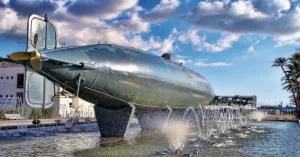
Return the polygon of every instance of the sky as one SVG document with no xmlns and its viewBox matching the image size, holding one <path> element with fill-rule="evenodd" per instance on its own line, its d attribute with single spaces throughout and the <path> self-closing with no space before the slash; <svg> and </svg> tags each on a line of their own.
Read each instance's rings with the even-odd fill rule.
<svg viewBox="0 0 300 157">
<path fill-rule="evenodd" d="M 175 54 L 178 61 L 183 62 L 183 65 L 189 67 L 208 79 L 217 95 L 256 95 L 259 102 L 273 104 L 281 102 L 288 103 L 290 94 L 282 90 L 280 79 L 283 75 L 281 68 L 271 68 L 273 60 L 279 57 L 289 57 L 300 46 L 300 6 L 298 0 L 180 0 L 52 0 L 0 0 L 0 56 L 5 57 L 12 52 L 26 50 L 27 19 L 30 14 L 48 15 L 50 21 L 56 26 L 60 43 L 64 42 L 68 45 L 83 45 L 104 42 L 135 47 L 159 56 L 165 53 Z"/>
</svg>

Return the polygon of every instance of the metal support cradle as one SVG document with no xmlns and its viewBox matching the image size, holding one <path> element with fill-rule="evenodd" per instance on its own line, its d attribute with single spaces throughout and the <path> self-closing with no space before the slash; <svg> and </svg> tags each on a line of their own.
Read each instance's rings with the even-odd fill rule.
<svg viewBox="0 0 300 157">
<path fill-rule="evenodd" d="M 76 97 L 78 97 L 80 88 L 81 82 L 83 75 L 81 72 L 79 75 L 78 81 L 78 85 L 77 88 Z"/>
<path fill-rule="evenodd" d="M 83 77 L 83 75 L 81 72 L 79 75 L 77 89 L 75 98 L 72 99 L 72 103 L 75 110 L 76 112 L 78 110 L 79 106 L 79 93 L 80 89 L 81 81 Z"/>
</svg>

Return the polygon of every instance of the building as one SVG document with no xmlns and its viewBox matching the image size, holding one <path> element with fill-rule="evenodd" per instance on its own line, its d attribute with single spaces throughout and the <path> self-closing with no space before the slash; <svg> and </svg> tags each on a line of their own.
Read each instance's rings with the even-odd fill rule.
<svg viewBox="0 0 300 157">
<path fill-rule="evenodd" d="M 1 62 L 0 65 L 0 108 L 3 108 L 10 103 L 11 103 L 11 100 L 17 98 L 17 97 L 23 99 L 24 95 L 24 73 L 25 69 L 24 66 L 18 64 L 6 62 Z"/>
<path fill-rule="evenodd" d="M 256 107 L 257 99 L 258 98 L 254 95 L 250 96 L 234 95 L 232 96 L 215 96 L 213 100 L 211 101 L 210 105 L 229 106 L 236 105 L 240 106 L 244 106 L 249 105 L 253 107 Z"/>
<path fill-rule="evenodd" d="M 12 104 L 16 104 L 25 103 L 24 98 L 25 73 L 25 69 L 23 65 L 7 62 L 0 62 L 0 109 L 6 109 L 4 108 L 12 107 Z M 60 97 L 55 100 L 54 105 L 58 108 L 57 113 L 59 116 L 64 117 L 71 116 L 69 115 L 73 113 L 72 112 L 73 108 L 69 107 L 69 103 L 73 101 L 72 100 L 71 98 L 64 97 Z M 93 108 L 94 104 L 92 104 L 81 99 L 80 98 L 79 105 L 80 105 L 79 110 L 84 116 L 94 117 L 94 113 Z M 62 90 L 61 87 L 60 90 Z"/>
</svg>

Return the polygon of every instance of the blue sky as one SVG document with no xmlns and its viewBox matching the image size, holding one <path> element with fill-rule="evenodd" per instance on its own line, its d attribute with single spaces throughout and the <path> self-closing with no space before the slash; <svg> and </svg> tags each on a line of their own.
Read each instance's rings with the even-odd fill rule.
<svg viewBox="0 0 300 157">
<path fill-rule="evenodd" d="M 26 24 L 27 16 L 32 13 L 42 15 L 47 14 L 50 19 L 57 27 L 60 42 L 65 42 L 69 45 L 81 45 L 97 43 L 98 41 L 133 46 L 157 55 L 161 55 L 166 52 L 176 54 L 178 61 L 184 62 L 184 65 L 198 72 L 208 79 L 217 95 L 231 95 L 235 94 L 248 95 L 257 95 L 260 102 L 273 103 L 281 101 L 288 102 L 288 93 L 282 90 L 280 79 L 283 75 L 280 69 L 271 68 L 273 60 L 278 57 L 289 57 L 299 45 L 300 31 L 300 9 L 299 2 L 295 0 L 221 0 L 217 1 L 213 0 L 114 0 L 107 1 L 103 0 L 89 0 L 85 1 L 67 0 L 28 1 L 14 0 L 0 0 L 0 43 L 1 49 L 0 56 L 4 57 L 9 53 L 26 49 Z"/>
</svg>

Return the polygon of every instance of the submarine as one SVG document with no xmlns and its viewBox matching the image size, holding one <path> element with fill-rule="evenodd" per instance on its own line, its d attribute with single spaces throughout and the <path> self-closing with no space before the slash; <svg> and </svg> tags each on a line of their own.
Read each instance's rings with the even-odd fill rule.
<svg viewBox="0 0 300 157">
<path fill-rule="evenodd" d="M 174 115 L 176 111 L 182 112 L 189 107 L 195 107 L 207 105 L 211 102 L 215 95 L 213 90 L 208 80 L 198 73 L 177 62 L 175 56 L 167 52 L 161 56 L 157 56 L 145 51 L 132 47 L 106 43 L 81 46 L 60 46 L 57 39 L 58 36 L 54 25 L 49 21 L 47 16 L 41 16 L 33 14 L 28 17 L 28 39 L 26 52 L 16 52 L 9 55 L 4 59 L 24 65 L 26 70 L 25 79 L 25 98 L 26 104 L 32 107 L 39 107 L 48 108 L 56 100 L 52 99 L 62 93 L 57 93 L 57 84 L 69 93 L 74 93 L 73 106 L 77 107 L 79 98 L 94 104 L 95 113 L 101 136 L 106 137 L 121 137 L 125 135 L 129 127 L 131 118 L 136 115 L 142 130 L 156 130 L 161 128 L 163 123 Z"/>
</svg>

